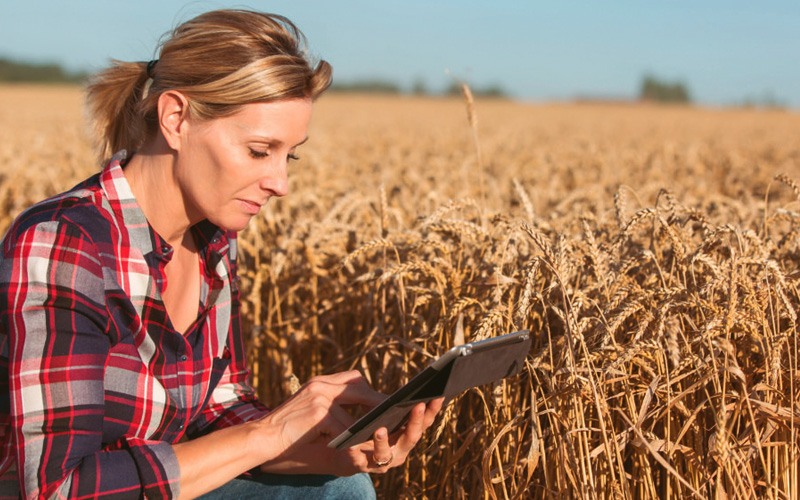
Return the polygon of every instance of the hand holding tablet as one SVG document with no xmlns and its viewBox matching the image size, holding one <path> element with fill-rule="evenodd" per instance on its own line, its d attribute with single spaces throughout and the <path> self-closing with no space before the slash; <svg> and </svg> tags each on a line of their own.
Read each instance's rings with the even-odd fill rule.
<svg viewBox="0 0 800 500">
<path fill-rule="evenodd" d="M 530 348 L 531 342 L 529 330 L 519 331 L 454 347 L 439 358 L 373 409 L 358 420 L 344 432 L 329 442 L 328 447 L 340 449 L 356 445 L 371 438 L 375 431 L 382 427 L 386 427 L 390 433 L 401 427 L 412 408 L 420 402 L 426 402 L 443 396 L 446 402 L 469 388 L 493 382 L 514 374 L 520 371 Z"/>
</svg>

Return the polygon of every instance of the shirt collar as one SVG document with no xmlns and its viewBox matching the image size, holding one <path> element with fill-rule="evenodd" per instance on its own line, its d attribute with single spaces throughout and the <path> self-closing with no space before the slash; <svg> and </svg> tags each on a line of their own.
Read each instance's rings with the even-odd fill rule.
<svg viewBox="0 0 800 500">
<path fill-rule="evenodd" d="M 121 150 L 113 156 L 100 173 L 100 185 L 114 215 L 115 222 L 124 227 L 123 233 L 127 233 L 130 247 L 138 248 L 145 256 L 152 252 L 160 259 L 170 260 L 173 249 L 150 225 L 137 201 L 123 172 L 123 166 L 129 159 L 127 151 Z M 220 257 L 229 251 L 230 243 L 229 239 L 230 235 L 214 224 L 205 220 L 192 227 L 208 269 L 213 270 Z"/>
</svg>

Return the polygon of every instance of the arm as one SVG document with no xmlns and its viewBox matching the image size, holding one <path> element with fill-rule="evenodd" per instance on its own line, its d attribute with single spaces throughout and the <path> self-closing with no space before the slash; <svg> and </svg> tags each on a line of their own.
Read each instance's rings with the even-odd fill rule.
<svg viewBox="0 0 800 500">
<path fill-rule="evenodd" d="M 405 429 L 396 435 L 387 436 L 384 429 L 377 430 L 375 439 L 346 450 L 337 450 L 326 447 L 329 440 L 347 428 L 354 420 L 342 407 L 349 405 L 373 406 L 385 397 L 372 390 L 357 371 L 349 371 L 315 378 L 264 418 L 213 432 L 197 439 L 175 445 L 174 449 L 181 469 L 181 497 L 191 498 L 211 490 L 258 465 L 263 472 L 349 475 L 359 472 L 384 472 L 390 468 L 401 465 L 441 407 L 441 399 L 430 403 L 427 408 L 422 403 L 415 408 Z M 394 459 L 389 466 L 376 467 L 373 456 L 387 457 L 391 455 Z"/>
<path fill-rule="evenodd" d="M 104 367 L 110 344 L 105 331 L 108 319 L 104 298 L 103 272 L 94 243 L 74 224 L 62 221 L 40 223 L 6 241 L 0 266 L 0 316 L 9 338 L 9 439 L 14 439 L 21 492 L 25 497 L 113 496 L 117 498 L 170 497 L 178 492 L 178 463 L 170 444 L 136 439 L 123 440 L 104 447 L 102 441 L 104 413 Z"/>
</svg>

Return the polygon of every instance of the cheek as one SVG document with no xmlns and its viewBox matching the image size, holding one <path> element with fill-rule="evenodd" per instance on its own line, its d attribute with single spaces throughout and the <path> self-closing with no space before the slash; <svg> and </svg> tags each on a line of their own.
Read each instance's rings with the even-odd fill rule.
<svg viewBox="0 0 800 500">
<path fill-rule="evenodd" d="M 230 163 L 219 165 L 206 176 L 198 185 L 202 191 L 205 200 L 216 207 L 229 206 L 239 198 L 251 198 L 255 196 L 253 187 L 258 184 L 258 178 L 254 173 L 254 169 L 247 169 L 240 165 Z"/>
<path fill-rule="evenodd" d="M 225 182 L 224 176 L 220 176 L 220 168 L 207 157 L 194 156 L 194 161 L 188 162 L 180 172 L 180 181 L 184 195 L 188 204 L 205 216 L 209 215 L 217 211 L 223 200 L 228 189 Z"/>
<path fill-rule="evenodd" d="M 192 151 L 192 161 L 187 162 L 186 179 L 193 187 L 193 193 L 200 204 L 204 205 L 206 210 L 212 210 L 216 207 L 229 202 L 239 193 L 243 191 L 249 191 L 251 187 L 259 182 L 259 165 L 249 156 L 249 150 L 234 142 L 231 138 L 224 134 L 209 134 L 199 138 Z"/>
<path fill-rule="evenodd" d="M 231 156 L 218 151 L 211 151 L 193 166 L 187 174 L 193 177 L 192 181 L 197 187 L 205 192 L 206 197 L 213 197 L 231 188 L 232 181 L 235 177 L 233 163 L 230 159 L 226 159 L 226 156 Z"/>
</svg>

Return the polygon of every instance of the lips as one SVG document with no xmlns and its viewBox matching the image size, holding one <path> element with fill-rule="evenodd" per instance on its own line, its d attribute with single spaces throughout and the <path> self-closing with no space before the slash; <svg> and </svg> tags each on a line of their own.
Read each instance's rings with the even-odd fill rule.
<svg viewBox="0 0 800 500">
<path fill-rule="evenodd" d="M 260 210 L 263 204 L 256 202 L 248 200 L 239 200 L 245 212 L 249 213 L 249 214 L 253 215 L 257 214 Z"/>
</svg>

